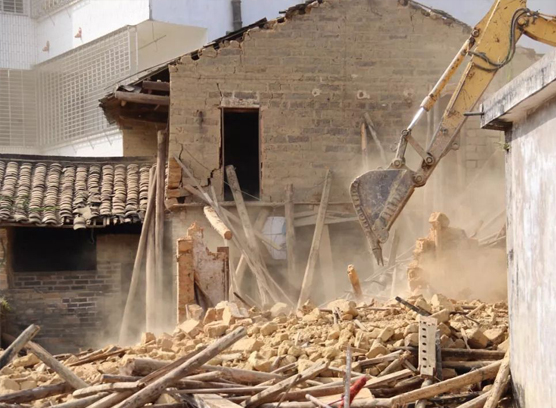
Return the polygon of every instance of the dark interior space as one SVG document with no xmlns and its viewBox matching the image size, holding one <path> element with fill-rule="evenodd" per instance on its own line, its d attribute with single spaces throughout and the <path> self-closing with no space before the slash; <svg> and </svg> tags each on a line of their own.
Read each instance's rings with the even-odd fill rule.
<svg viewBox="0 0 556 408">
<path fill-rule="evenodd" d="M 96 243 L 94 231 L 90 229 L 75 230 L 64 228 L 43 228 L 23 227 L 13 229 L 13 241 L 11 253 L 11 264 L 14 272 L 40 272 L 96 270 Z"/>
<path fill-rule="evenodd" d="M 259 111 L 256 109 L 245 110 L 225 109 L 223 112 L 223 124 L 222 128 L 223 148 L 223 160 L 224 166 L 233 165 L 236 169 L 237 176 L 246 201 L 259 199 L 260 195 L 260 173 L 259 150 Z M 224 196 L 227 201 L 233 200 L 233 196 L 231 190 L 227 184 L 224 186 Z"/>
</svg>

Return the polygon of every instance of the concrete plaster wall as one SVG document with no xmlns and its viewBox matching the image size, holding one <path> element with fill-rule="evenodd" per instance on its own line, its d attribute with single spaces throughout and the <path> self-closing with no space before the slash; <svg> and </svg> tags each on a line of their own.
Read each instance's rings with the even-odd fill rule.
<svg viewBox="0 0 556 408">
<path fill-rule="evenodd" d="M 556 241 L 556 226 L 553 212 L 556 205 L 556 185 L 554 181 L 556 170 L 556 139 L 553 132 L 556 127 L 556 98 L 526 117 L 522 123 L 514 123 L 513 128 L 506 136 L 510 147 L 506 160 L 508 251 L 509 274 L 508 281 L 510 315 L 511 367 L 514 390 L 520 407 L 556 407 L 556 357 L 552 341 L 556 336 L 556 327 L 554 323 L 554 311 L 556 307 L 556 269 L 556 253 L 553 246 Z"/>
</svg>

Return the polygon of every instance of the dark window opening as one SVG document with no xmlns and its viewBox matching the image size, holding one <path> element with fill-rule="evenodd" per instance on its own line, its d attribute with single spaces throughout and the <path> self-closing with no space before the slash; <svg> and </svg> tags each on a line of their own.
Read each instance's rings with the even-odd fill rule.
<svg viewBox="0 0 556 408">
<path fill-rule="evenodd" d="M 222 136 L 223 140 L 223 160 L 224 166 L 233 165 L 236 169 L 238 179 L 245 200 L 257 200 L 260 196 L 260 169 L 259 146 L 259 111 L 256 109 L 244 110 L 224 109 L 223 114 Z M 229 185 L 225 184 L 224 191 L 224 198 L 228 201 L 234 199 Z"/>
<path fill-rule="evenodd" d="M 62 228 L 49 228 L 15 227 L 13 231 L 13 239 L 11 245 L 11 263 L 14 272 L 45 272 L 68 271 L 87 271 L 96 270 L 96 243 L 94 231 L 90 229 L 77 230 Z"/>
</svg>

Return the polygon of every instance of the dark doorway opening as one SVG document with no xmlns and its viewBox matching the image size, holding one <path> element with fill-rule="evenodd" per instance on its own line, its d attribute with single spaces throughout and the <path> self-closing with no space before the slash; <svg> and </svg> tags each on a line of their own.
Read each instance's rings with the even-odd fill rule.
<svg viewBox="0 0 556 408">
<path fill-rule="evenodd" d="M 259 119 L 259 109 L 223 109 L 223 116 L 222 134 L 223 144 L 223 160 L 224 166 L 233 165 L 236 169 L 237 176 L 246 201 L 253 200 L 257 200 L 260 196 Z M 233 200 L 233 196 L 229 186 L 225 183 L 224 190 L 224 197 L 226 201 Z M 225 175 L 225 180 L 227 184 L 227 178 Z"/>
</svg>

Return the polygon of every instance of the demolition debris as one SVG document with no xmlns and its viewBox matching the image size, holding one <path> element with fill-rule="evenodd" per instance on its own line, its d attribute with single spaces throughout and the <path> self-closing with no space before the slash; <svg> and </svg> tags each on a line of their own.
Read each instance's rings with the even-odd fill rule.
<svg viewBox="0 0 556 408">
<path fill-rule="evenodd" d="M 341 299 L 329 303 L 326 308 L 318 308 L 308 302 L 295 312 L 285 304 L 277 303 L 270 310 L 248 309 L 231 302 L 223 302 L 205 312 L 195 304 L 188 308 L 189 319 L 180 324 L 172 334 L 143 333 L 141 344 L 131 347 L 108 346 L 100 350 L 53 356 L 31 341 L 39 327 L 31 326 L 16 339 L 6 334 L 2 337 L 11 344 L 0 360 L 0 405 L 14 407 L 59 407 L 68 408 L 91 407 L 111 407 L 132 408 L 152 404 L 156 407 L 247 407 L 284 408 L 337 407 L 341 408 L 382 407 L 398 407 L 419 401 L 416 406 L 434 405 L 450 407 L 495 406 L 506 391 L 509 376 L 508 359 L 508 311 L 506 303 L 456 302 L 436 293 L 428 302 L 423 296 L 394 300 L 381 305 L 375 302 L 367 304 Z M 26 356 L 14 358 L 20 350 L 27 350 Z"/>
</svg>

